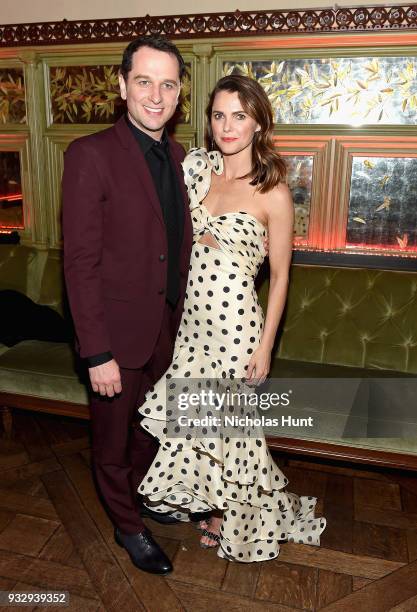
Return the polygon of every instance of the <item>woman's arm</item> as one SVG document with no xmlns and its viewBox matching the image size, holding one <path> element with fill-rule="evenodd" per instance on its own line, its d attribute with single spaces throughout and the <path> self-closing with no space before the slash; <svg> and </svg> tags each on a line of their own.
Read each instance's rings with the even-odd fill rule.
<svg viewBox="0 0 417 612">
<path fill-rule="evenodd" d="M 270 277 L 267 310 L 263 334 L 260 344 L 253 354 L 249 363 L 247 371 L 247 380 L 256 381 L 260 384 L 264 381 L 270 369 L 271 353 L 286 300 L 288 285 L 288 275 L 291 258 L 293 237 L 294 209 L 291 193 L 286 184 L 281 184 L 270 193 L 266 194 L 266 210 L 268 219 Z"/>
</svg>

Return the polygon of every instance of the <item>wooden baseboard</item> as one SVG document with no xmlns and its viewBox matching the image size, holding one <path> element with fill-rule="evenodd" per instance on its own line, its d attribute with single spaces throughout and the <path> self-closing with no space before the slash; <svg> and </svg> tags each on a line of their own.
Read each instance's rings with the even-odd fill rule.
<svg viewBox="0 0 417 612">
<path fill-rule="evenodd" d="M 317 458 L 351 462 L 391 468 L 417 471 L 417 454 L 415 455 L 355 447 L 327 442 L 321 442 L 292 438 L 266 437 L 267 443 L 271 450 Z M 0 406 L 3 406 L 84 419 L 90 419 L 89 406 L 29 396 L 10 394 L 0 392 Z"/>
<path fill-rule="evenodd" d="M 390 468 L 417 471 L 417 455 L 407 454 L 398 452 L 377 450 L 366 448 L 354 447 L 346 445 L 298 439 L 294 438 L 267 437 L 266 440 L 270 450 L 284 452 L 287 454 L 292 454 L 303 455 L 320 459 L 329 459 L 337 461 L 342 461 L 365 464 Z"/>
<path fill-rule="evenodd" d="M 58 401 L 30 396 L 11 394 L 0 392 L 0 405 L 13 408 L 17 408 L 58 415 L 86 419 L 90 419 L 89 406 L 68 402 Z"/>
</svg>

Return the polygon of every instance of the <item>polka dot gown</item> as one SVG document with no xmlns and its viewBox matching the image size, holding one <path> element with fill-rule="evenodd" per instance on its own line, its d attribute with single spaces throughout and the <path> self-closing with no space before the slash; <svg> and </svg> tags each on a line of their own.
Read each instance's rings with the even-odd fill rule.
<svg viewBox="0 0 417 612">
<path fill-rule="evenodd" d="M 168 415 L 166 393 L 176 378 L 203 379 L 243 378 L 251 355 L 260 342 L 264 319 L 254 286 L 254 280 L 265 256 L 263 241 L 267 230 L 254 216 L 242 211 L 212 216 L 202 202 L 209 190 L 212 172 L 223 173 L 223 161 L 220 153 L 198 148 L 190 151 L 182 164 L 189 195 L 194 237 L 183 316 L 177 336 L 172 364 L 164 375 L 148 393 L 139 411 L 143 415 L 142 426 L 160 441 L 160 448 L 153 463 L 138 489 L 146 498 L 149 506 L 160 512 L 172 511 L 180 520 L 189 520 L 189 513 L 219 508 L 224 512 L 218 556 L 243 562 L 261 561 L 274 558 L 279 554 L 279 541 L 289 541 L 318 545 L 327 520 L 314 517 L 316 497 L 299 497 L 285 489 L 289 481 L 275 464 L 266 445 L 262 430 L 248 437 L 198 436 L 187 435 L 181 438 L 167 438 L 166 419 Z M 199 241 L 209 231 L 219 247 L 203 245 Z"/>
</svg>

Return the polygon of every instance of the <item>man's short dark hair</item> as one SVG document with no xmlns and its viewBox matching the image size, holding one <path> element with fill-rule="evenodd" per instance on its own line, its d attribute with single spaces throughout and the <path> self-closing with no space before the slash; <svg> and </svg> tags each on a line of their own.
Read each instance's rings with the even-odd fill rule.
<svg viewBox="0 0 417 612">
<path fill-rule="evenodd" d="M 186 72 L 186 68 L 184 60 L 180 52 L 174 43 L 163 37 L 159 36 L 142 36 L 129 43 L 124 52 L 120 69 L 123 78 L 127 81 L 128 75 L 132 68 L 132 57 L 135 52 L 142 47 L 147 47 L 173 55 L 177 58 L 179 66 L 179 78 L 182 79 Z"/>
</svg>

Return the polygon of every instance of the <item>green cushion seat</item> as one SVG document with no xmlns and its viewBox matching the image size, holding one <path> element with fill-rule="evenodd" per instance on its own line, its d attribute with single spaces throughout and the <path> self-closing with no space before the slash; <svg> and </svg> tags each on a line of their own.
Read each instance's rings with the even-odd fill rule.
<svg viewBox="0 0 417 612">
<path fill-rule="evenodd" d="M 7 351 L 11 347 L 8 347 L 8 346 L 1 343 L 0 344 L 0 355 Z"/>
<path fill-rule="evenodd" d="M 65 343 L 43 342 L 35 340 L 21 342 L 0 355 L 0 392 L 15 394 L 87 405 L 88 397 L 86 386 L 81 382 L 75 368 L 75 356 L 71 346 Z"/>
<path fill-rule="evenodd" d="M 417 373 L 417 274 L 413 272 L 371 269 L 336 268 L 321 266 L 293 265 L 291 270 L 287 302 L 283 318 L 276 356 L 284 359 L 400 372 Z M 260 300 L 264 308 L 267 300 L 267 281 L 260 287 Z"/>
<path fill-rule="evenodd" d="M 322 392 L 315 398 L 297 398 L 297 394 L 291 396 L 289 407 L 272 407 L 263 413 L 260 409 L 258 414 L 264 414 L 266 418 L 280 418 L 282 414 L 302 418 L 314 416 L 314 428 L 287 427 L 278 429 L 270 426 L 264 426 L 265 436 L 280 436 L 355 447 L 417 455 L 417 415 L 409 417 L 409 422 L 398 421 L 379 423 L 379 431 L 383 425 L 388 434 L 369 435 L 369 418 L 385 419 L 387 415 L 383 413 L 379 404 L 373 402 L 370 409 L 371 413 L 349 409 L 350 404 L 347 397 L 344 408 L 334 403 L 336 385 L 344 384 L 342 379 L 354 379 L 353 384 L 346 384 L 346 391 L 353 390 L 355 381 L 363 380 L 366 389 L 367 380 L 379 379 L 389 384 L 389 379 L 401 379 L 401 392 L 407 395 L 408 406 L 412 405 L 409 398 L 415 393 L 416 375 L 372 368 L 351 367 L 321 363 L 307 362 L 288 359 L 275 358 L 272 362 L 268 387 L 264 391 L 286 391 L 289 386 L 288 379 L 323 379 Z M 404 404 L 404 398 L 396 397 L 397 405 L 396 411 L 389 407 L 388 413 L 394 420 Z M 388 437 L 392 428 L 401 433 L 396 437 Z M 285 385 L 281 387 L 273 379 L 285 379 Z M 331 393 L 332 378 L 335 386 Z M 296 391 L 296 385 L 292 385 Z"/>
<path fill-rule="evenodd" d="M 337 384 L 337 379 L 356 378 L 360 379 L 417 376 L 417 273 L 375 269 L 340 268 L 297 264 L 291 267 L 288 298 L 271 366 L 271 378 L 329 378 L 328 385 Z M 71 403 L 84 408 L 88 405 L 87 388 L 78 377 L 75 355 L 70 345 L 50 342 L 25 341 L 11 348 L 0 345 L 0 393 Z M 62 314 L 66 312 L 65 292 L 62 271 L 62 252 L 58 249 L 42 249 L 21 245 L 0 245 L 0 289 L 13 289 L 26 294 L 37 303 L 48 305 Z M 284 437 L 417 456 L 417 437 L 414 420 L 401 437 L 393 437 L 389 429 L 378 437 L 370 437 L 368 429 L 357 418 L 356 408 L 349 413 L 332 404 L 332 395 L 328 393 L 311 405 L 321 419 L 320 427 L 313 431 L 279 430 L 265 426 L 265 435 L 273 437 Z M 268 282 L 259 278 L 259 301 L 265 309 L 267 301 Z M 372 406 L 389 413 L 390 408 L 377 390 Z M 293 401 L 293 409 L 303 411 L 304 405 Z M 267 416 L 279 416 L 282 412 L 274 408 Z M 47 411 L 58 410 L 48 402 Z M 401 413 L 401 401 L 395 407 Z"/>
</svg>

